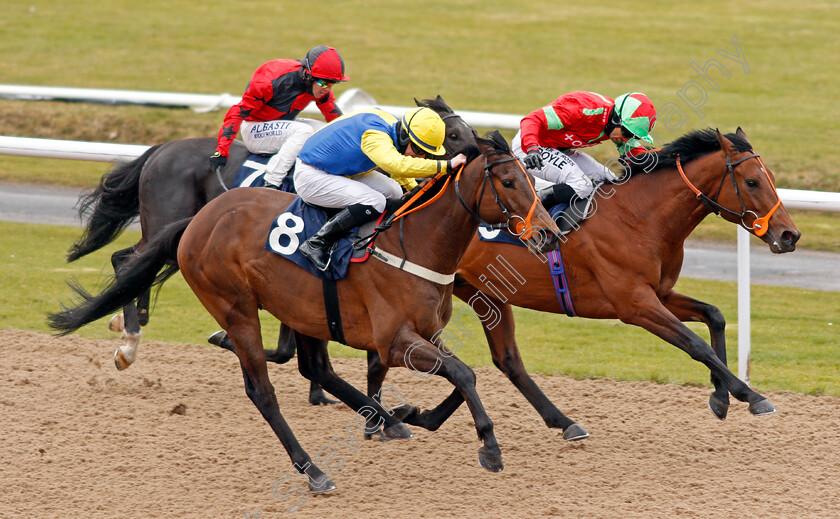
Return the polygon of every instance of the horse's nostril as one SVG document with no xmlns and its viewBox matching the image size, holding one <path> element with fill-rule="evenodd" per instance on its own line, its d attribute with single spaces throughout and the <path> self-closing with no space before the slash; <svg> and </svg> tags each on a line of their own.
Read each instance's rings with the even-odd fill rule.
<svg viewBox="0 0 840 519">
<path fill-rule="evenodd" d="M 782 239 L 783 243 L 792 245 L 796 243 L 800 237 L 801 233 L 790 231 L 784 231 L 782 234 Z"/>
</svg>

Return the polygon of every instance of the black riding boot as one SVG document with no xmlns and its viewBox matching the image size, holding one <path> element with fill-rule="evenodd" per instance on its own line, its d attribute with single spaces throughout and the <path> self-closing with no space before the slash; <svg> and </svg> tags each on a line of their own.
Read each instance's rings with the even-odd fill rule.
<svg viewBox="0 0 840 519">
<path fill-rule="evenodd" d="M 564 203 L 568 204 L 576 194 L 573 188 L 566 184 L 556 184 L 554 185 L 540 190 L 537 194 L 545 208 L 550 208 L 561 203 Z"/>
<path fill-rule="evenodd" d="M 376 211 L 370 206 L 359 204 L 355 204 L 342 210 L 324 224 L 320 230 L 301 245 L 298 250 L 320 271 L 326 271 L 329 264 L 332 245 L 343 235 L 348 231 L 377 217 L 380 213 Z"/>
</svg>

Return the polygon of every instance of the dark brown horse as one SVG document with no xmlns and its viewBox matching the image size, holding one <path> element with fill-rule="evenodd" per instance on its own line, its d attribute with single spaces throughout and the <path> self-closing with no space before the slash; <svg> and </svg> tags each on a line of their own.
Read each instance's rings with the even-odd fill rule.
<svg viewBox="0 0 840 519">
<path fill-rule="evenodd" d="M 193 216 L 208 202 L 221 194 L 232 185 L 239 166 L 250 155 L 243 143 L 234 141 L 227 166 L 221 170 L 219 176 L 208 167 L 207 159 L 216 147 L 216 138 L 198 138 L 172 141 L 152 147 L 140 157 L 130 162 L 118 165 L 102 177 L 99 186 L 80 199 L 79 214 L 86 224 L 83 234 L 68 251 L 68 261 L 73 261 L 103 247 L 112 241 L 139 215 L 142 236 L 136 245 L 113 253 L 111 260 L 117 276 L 122 265 L 134 251 L 140 250 L 168 224 Z M 124 307 L 122 313 L 114 317 L 109 325 L 113 331 L 122 332 L 125 343 L 115 351 L 115 363 L 118 369 L 125 369 L 134 362 L 141 337 L 141 326 L 148 324 L 150 295 L 148 291 Z M 415 100 L 416 105 L 432 108 L 443 118 L 446 128 L 445 146 L 448 152 L 446 159 L 475 147 L 475 131 L 454 113 L 441 97 L 435 99 Z M 313 404 L 330 402 L 314 384 L 309 397 Z M 283 345 L 292 344 L 289 328 L 283 327 L 278 343 Z M 271 360 L 275 362 L 284 362 L 292 358 L 283 353 L 287 348 L 276 350 Z"/>
<path fill-rule="evenodd" d="M 374 408 L 388 437 L 410 437 L 406 426 L 371 399 L 342 380 L 331 369 L 325 343 L 330 337 L 321 281 L 290 262 L 264 249 L 273 218 L 284 211 L 295 197 L 270 190 L 232 190 L 207 204 L 193 219 L 171 224 L 126 263 L 120 276 L 98 296 L 92 296 L 77 286 L 82 303 L 49 317 L 50 326 L 66 334 L 115 310 L 180 268 L 185 279 L 205 307 L 232 339 L 244 375 L 246 392 L 279 437 L 297 469 L 308 476 L 313 491 L 328 491 L 336 486 L 300 446 L 281 415 L 275 393 L 268 377 L 257 310 L 265 309 L 295 331 L 300 372 L 358 411 L 364 407 Z M 405 366 L 422 373 L 434 372 L 448 379 L 456 388 L 437 409 L 445 416 L 466 400 L 482 443 L 478 461 L 490 471 L 503 469 L 501 453 L 493 431 L 493 426 L 478 397 L 473 370 L 452 354 L 439 361 L 438 346 L 430 342 L 450 319 L 453 275 L 480 221 L 509 223 L 543 253 L 556 247 L 558 230 L 536 197 L 532 182 L 497 131 L 490 140 L 479 139 L 481 155 L 469 163 L 452 182 L 439 189 L 439 200 L 401 219 L 399 228 L 382 232 L 375 243 L 378 250 L 397 255 L 406 250 L 408 261 L 428 270 L 418 275 L 374 259 L 353 267 L 337 285 L 345 343 L 353 347 L 376 352 L 387 366 Z M 177 251 L 177 265 L 170 264 Z"/>
<path fill-rule="evenodd" d="M 684 242 L 699 223 L 713 211 L 759 236 L 774 253 L 792 252 L 801 234 L 777 196 L 774 177 L 755 153 L 740 127 L 736 133 L 724 136 L 715 130 L 693 131 L 632 167 L 632 175 L 623 186 L 603 185 L 594 213 L 580 229 L 564 237 L 561 250 L 576 315 L 596 319 L 616 319 L 639 326 L 682 350 L 709 368 L 714 389 L 708 406 L 720 420 L 726 418 L 730 393 L 737 399 L 749 403 L 749 411 L 758 416 L 776 411 L 772 404 L 738 378 L 726 366 L 725 319 L 717 307 L 673 291 L 682 266 Z M 563 428 L 566 440 L 583 439 L 589 434 L 566 416 L 546 397 L 525 370 L 515 338 L 512 306 L 563 314 L 546 259 L 518 246 L 481 240 L 474 237 L 459 267 L 454 294 L 468 302 L 480 292 L 492 300 L 500 318 L 490 326 L 482 320 L 494 363 L 535 407 L 549 427 Z M 369 394 L 377 393 L 388 369 L 370 357 Z M 711 347 L 681 322 L 704 322 L 710 330 Z M 523 278 L 517 283 L 505 269 L 490 269 L 487 265 L 500 255 Z M 434 428 L 440 426 L 415 408 L 404 420 L 426 420 L 425 427 Z"/>
</svg>

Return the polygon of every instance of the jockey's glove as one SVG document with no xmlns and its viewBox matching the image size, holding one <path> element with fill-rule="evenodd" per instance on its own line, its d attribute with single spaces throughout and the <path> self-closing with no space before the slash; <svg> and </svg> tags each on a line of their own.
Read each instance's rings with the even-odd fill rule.
<svg viewBox="0 0 840 519">
<path fill-rule="evenodd" d="M 540 150 L 538 148 L 528 152 L 527 155 L 523 160 L 525 167 L 532 170 L 538 170 L 542 169 L 544 165 Z"/>
<path fill-rule="evenodd" d="M 218 151 L 216 151 L 210 156 L 209 163 L 210 167 L 214 170 L 218 168 L 222 168 L 226 165 L 227 157 L 223 155 Z"/>
</svg>

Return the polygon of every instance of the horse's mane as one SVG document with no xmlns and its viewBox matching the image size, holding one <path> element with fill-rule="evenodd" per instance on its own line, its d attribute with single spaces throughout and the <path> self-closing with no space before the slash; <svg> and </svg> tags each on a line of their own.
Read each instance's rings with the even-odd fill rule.
<svg viewBox="0 0 840 519">
<path fill-rule="evenodd" d="M 442 117 L 450 115 L 457 115 L 439 94 L 435 99 L 426 99 L 419 101 L 415 98 L 415 104 L 419 107 L 423 107 L 430 108 Z M 480 155 L 480 151 L 477 146 L 469 144 L 465 149 L 461 150 L 467 156 L 468 162 Z M 464 122 L 465 125 L 472 130 L 473 137 L 478 138 L 477 132 L 470 126 Z"/>
<path fill-rule="evenodd" d="M 455 113 L 442 98 L 439 94 L 436 99 L 425 99 L 419 102 L 415 97 L 415 104 L 419 107 L 425 107 L 429 108 L 433 110 L 440 115 L 446 114 L 450 114 Z"/>
<path fill-rule="evenodd" d="M 508 142 L 497 129 L 486 134 L 484 138 L 476 137 L 477 143 L 492 147 L 498 154 L 512 154 L 512 151 Z"/>
<path fill-rule="evenodd" d="M 630 175 L 650 172 L 665 168 L 675 168 L 678 155 L 683 164 L 721 149 L 716 130 L 711 128 L 693 131 L 667 144 L 659 151 L 637 156 L 626 160 Z M 742 152 L 752 152 L 752 146 L 746 139 L 736 134 L 731 133 L 724 136 L 733 143 L 735 151 Z"/>
</svg>

